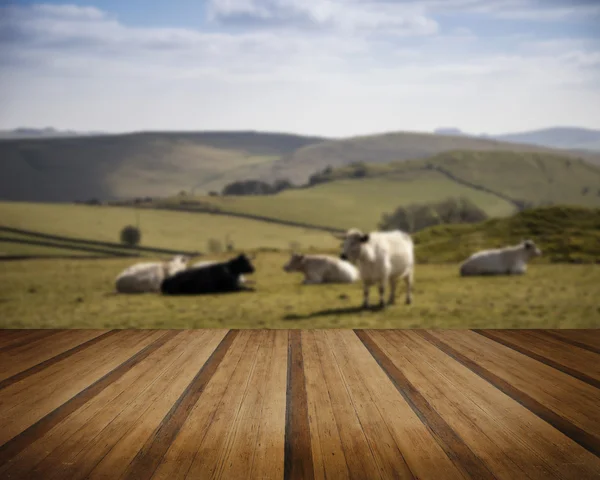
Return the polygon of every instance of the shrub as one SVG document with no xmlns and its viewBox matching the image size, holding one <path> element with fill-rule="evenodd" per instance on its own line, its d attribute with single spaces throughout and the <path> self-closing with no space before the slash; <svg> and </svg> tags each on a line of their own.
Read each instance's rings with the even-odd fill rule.
<svg viewBox="0 0 600 480">
<path fill-rule="evenodd" d="M 139 244 L 141 240 L 141 233 L 140 229 L 132 225 L 128 225 L 123 228 L 120 233 L 120 239 L 122 243 L 128 246 L 134 246 Z"/>
<path fill-rule="evenodd" d="M 207 247 L 210 253 L 217 254 L 223 252 L 223 246 L 221 241 L 217 239 L 213 238 L 210 238 L 207 243 Z"/>
</svg>

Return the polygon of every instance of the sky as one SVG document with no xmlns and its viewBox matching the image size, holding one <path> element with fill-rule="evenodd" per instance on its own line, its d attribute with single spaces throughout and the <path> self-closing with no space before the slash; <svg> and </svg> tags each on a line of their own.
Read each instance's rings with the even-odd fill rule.
<svg viewBox="0 0 600 480">
<path fill-rule="evenodd" d="M 52 1 L 44 3 L 0 0 L 0 129 L 23 127 L 70 129 L 80 131 L 126 132 L 145 130 L 259 130 L 341 137 L 395 131 L 432 131 L 439 127 L 454 127 L 470 133 L 500 134 L 557 126 L 600 127 L 600 0 L 160 0 Z"/>
</svg>

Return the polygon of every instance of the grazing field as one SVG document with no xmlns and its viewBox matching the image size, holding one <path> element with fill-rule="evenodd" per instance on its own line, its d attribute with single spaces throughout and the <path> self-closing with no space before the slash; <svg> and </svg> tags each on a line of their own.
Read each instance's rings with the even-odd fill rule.
<svg viewBox="0 0 600 480">
<path fill-rule="evenodd" d="M 303 249 L 335 248 L 339 242 L 327 232 L 280 225 L 247 219 L 208 214 L 145 209 L 137 210 L 142 237 L 142 245 L 174 249 L 206 252 L 209 239 L 219 240 L 224 245 L 228 238 L 233 243 L 236 249 L 289 249 L 291 242 L 296 242 Z M 132 208 L 59 204 L 46 204 L 11 202 L 2 202 L 0 206 L 0 225 L 16 228 L 29 229 L 45 233 L 110 242 L 118 242 L 120 229 L 128 224 L 136 225 L 136 210 Z M 15 248 L 14 244 L 0 242 L 1 251 L 10 251 Z M 64 251 L 57 250 L 57 254 L 64 255 Z M 20 251 L 28 250 L 23 246 Z"/>
<path fill-rule="evenodd" d="M 392 328 L 600 328 L 600 305 L 598 301 L 598 286 L 600 282 L 600 265 L 554 265 L 532 264 L 527 274 L 519 277 L 473 278 L 459 278 L 457 265 L 417 265 L 413 305 L 405 306 L 402 302 L 403 285 L 399 287 L 399 304 L 384 311 L 361 311 L 362 292 L 360 284 L 303 286 L 301 274 L 286 274 L 281 268 L 288 258 L 284 253 L 259 252 L 255 261 L 257 272 L 248 278 L 256 281 L 256 292 L 182 298 L 161 296 L 157 294 L 131 295 L 114 295 L 114 279 L 121 270 L 136 261 L 129 259 L 67 260 L 34 260 L 3 262 L 0 266 L 0 327 L 7 328 Z M 377 301 L 377 293 L 373 290 L 371 300 Z"/>
<path fill-rule="evenodd" d="M 590 207 L 600 207 L 600 168 L 582 160 L 560 155 L 525 152 L 477 152 L 455 151 L 443 153 L 421 160 L 346 166 L 319 173 L 316 177 L 320 183 L 311 187 L 284 191 L 276 195 L 234 196 L 172 197 L 166 200 L 155 200 L 157 204 L 179 204 L 193 200 L 199 202 L 198 209 L 216 208 L 222 211 L 255 215 L 276 219 L 344 229 L 354 226 L 365 229 L 376 228 L 384 213 L 390 213 L 400 206 L 414 203 L 429 204 L 451 197 L 467 197 L 492 217 L 503 217 L 514 213 L 519 205 L 568 205 Z"/>
<path fill-rule="evenodd" d="M 199 197 L 198 200 L 217 207 L 223 211 L 256 215 L 277 219 L 343 229 L 354 227 L 365 229 L 372 229 L 376 228 L 383 214 L 391 212 L 400 205 L 412 203 L 429 203 L 452 197 L 464 196 L 470 199 L 492 217 L 506 216 L 514 212 L 515 207 L 507 201 L 494 195 L 467 187 L 449 179 L 440 173 L 428 170 L 418 170 L 390 177 L 381 177 L 358 180 L 346 179 L 320 185 L 311 188 L 288 190 L 276 195 L 209 197 Z M 177 203 L 178 199 L 172 199 L 170 203 Z"/>
</svg>

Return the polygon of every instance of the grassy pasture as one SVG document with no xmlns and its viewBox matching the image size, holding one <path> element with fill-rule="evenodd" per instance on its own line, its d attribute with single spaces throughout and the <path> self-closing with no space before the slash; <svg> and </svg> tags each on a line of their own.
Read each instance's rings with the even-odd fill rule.
<svg viewBox="0 0 600 480">
<path fill-rule="evenodd" d="M 185 298 L 165 297 L 157 294 L 117 295 L 113 293 L 115 276 L 125 267 L 136 261 L 131 259 L 65 260 L 58 259 L 13 261 L 0 263 L 0 327 L 7 328 L 398 328 L 600 328 L 600 306 L 597 295 L 600 282 L 600 265 L 532 264 L 526 275 L 518 277 L 459 278 L 457 264 L 417 266 L 413 306 L 403 305 L 403 284 L 398 289 L 399 303 L 383 311 L 362 311 L 357 308 L 363 299 L 360 284 L 300 286 L 302 275 L 284 273 L 282 267 L 289 257 L 285 253 L 259 252 L 255 261 L 257 272 L 249 277 L 256 281 L 257 291 L 222 295 L 198 296 Z M 377 302 L 377 293 L 373 290 L 371 300 Z"/>
<path fill-rule="evenodd" d="M 311 188 L 288 190 L 274 196 L 248 196 L 200 197 L 195 199 L 215 206 L 224 211 L 264 216 L 270 218 L 288 220 L 309 224 L 344 229 L 356 227 L 368 230 L 376 228 L 383 214 L 392 211 L 399 205 L 411 203 L 430 203 L 450 197 L 464 196 L 472 200 L 492 217 L 505 216 L 514 212 L 514 206 L 497 196 L 470 188 L 453 181 L 437 172 L 424 170 L 416 170 L 393 175 L 357 180 L 345 179 L 319 185 Z M 173 198 L 169 203 L 177 203 L 179 199 Z"/>
<path fill-rule="evenodd" d="M 142 233 L 142 245 L 189 251 L 207 251 L 207 241 L 213 238 L 225 242 L 227 235 L 238 249 L 252 250 L 257 249 L 290 249 L 290 242 L 295 241 L 305 250 L 335 248 L 339 242 L 326 232 L 286 226 L 247 219 L 208 214 L 159 210 L 138 209 L 140 226 Z M 132 208 L 77 205 L 65 204 L 46 204 L 11 202 L 2 202 L 0 206 L 0 224 L 5 226 L 38 231 L 46 233 L 111 242 L 118 242 L 120 229 L 127 224 L 136 224 L 136 210 Z M 16 245 L 0 242 L 1 251 L 14 250 Z M 64 256 L 65 252 L 57 250 L 57 254 Z"/>
</svg>

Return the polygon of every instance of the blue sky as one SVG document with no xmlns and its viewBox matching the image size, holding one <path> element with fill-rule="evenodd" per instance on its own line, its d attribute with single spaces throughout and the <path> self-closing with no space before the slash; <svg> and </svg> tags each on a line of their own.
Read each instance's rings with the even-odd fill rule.
<svg viewBox="0 0 600 480">
<path fill-rule="evenodd" d="M 600 129 L 600 0 L 245 0 L 97 1 L 45 2 L 0 0 L 0 129 L 26 126 L 114 132 L 158 130 L 250 129 L 341 136 L 403 130 L 426 131 L 451 125 L 473 133 L 504 133 L 566 124 Z"/>
</svg>

